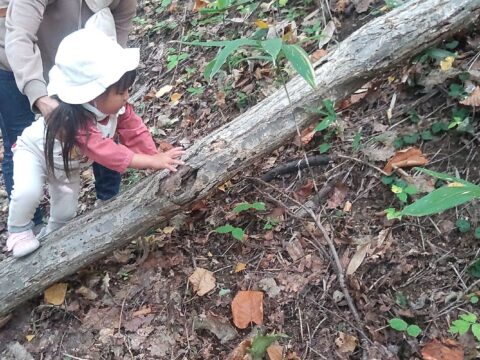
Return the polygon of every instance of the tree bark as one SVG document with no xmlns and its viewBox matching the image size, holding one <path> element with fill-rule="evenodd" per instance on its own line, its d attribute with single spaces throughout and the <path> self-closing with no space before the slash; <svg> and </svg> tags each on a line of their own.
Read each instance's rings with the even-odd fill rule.
<svg viewBox="0 0 480 360">
<path fill-rule="evenodd" d="M 392 67 L 400 65 L 416 54 L 460 30 L 465 29 L 475 21 L 480 13 L 480 0 L 411 0 L 403 6 L 375 19 L 352 34 L 319 63 L 315 71 L 317 89 L 310 88 L 304 80 L 297 76 L 287 84 L 288 97 L 284 89 L 280 89 L 236 119 L 196 142 L 187 152 L 186 163 L 177 173 L 167 176 L 164 171 L 152 175 L 102 207 L 77 218 L 61 229 L 51 234 L 43 241 L 40 249 L 31 255 L 21 259 L 9 258 L 0 263 L 0 316 L 9 312 L 15 307 L 54 283 L 142 235 L 150 228 L 168 219 L 185 209 L 194 201 L 205 197 L 218 186 L 237 174 L 260 157 L 279 147 L 295 135 L 298 128 L 303 128 L 314 120 L 308 110 L 320 105 L 322 100 L 326 98 L 336 101 L 350 94 L 370 79 L 388 72 Z"/>
</svg>

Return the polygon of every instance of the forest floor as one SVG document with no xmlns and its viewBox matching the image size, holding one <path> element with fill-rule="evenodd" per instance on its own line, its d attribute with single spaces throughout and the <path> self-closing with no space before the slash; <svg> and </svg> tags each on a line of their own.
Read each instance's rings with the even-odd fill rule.
<svg viewBox="0 0 480 360">
<path fill-rule="evenodd" d="M 447 348 L 453 355 L 438 359 L 476 359 L 478 343 L 470 332 L 458 337 L 448 332 L 452 322 L 464 313 L 478 314 L 479 269 L 474 266 L 480 249 L 473 229 L 480 225 L 480 209 L 474 201 L 434 216 L 387 221 L 386 208 L 403 208 L 400 192 L 411 202 L 420 195 L 403 192 L 410 185 L 423 194 L 439 186 L 436 179 L 411 169 L 400 170 L 388 178 L 381 169 L 398 150 L 417 146 L 428 160 L 428 168 L 478 183 L 480 178 L 478 116 L 472 107 L 459 104 L 480 84 L 479 33 L 466 32 L 439 45 L 384 77 L 375 79 L 336 106 L 336 121 L 325 130 L 302 129 L 301 134 L 222 186 L 209 198 L 196 202 L 188 211 L 108 257 L 64 280 L 68 290 L 61 306 L 50 305 L 42 295 L 19 307 L 0 329 L 0 358 L 10 359 L 248 359 L 250 355 L 238 345 L 256 334 L 281 334 L 265 359 L 421 359 L 426 345 Z M 347 0 L 331 1 L 289 1 L 281 8 L 273 1 L 236 0 L 227 10 L 211 7 L 205 13 L 205 1 L 140 0 L 130 45 L 142 48 L 142 61 L 131 99 L 160 146 L 167 149 L 171 144 L 188 147 L 198 139 L 231 120 L 279 88 L 282 80 L 295 74 L 289 65 L 280 73 L 256 51 L 245 47 L 232 54 L 210 83 L 203 76 L 203 69 L 216 56 L 216 48 L 195 46 L 184 42 L 232 39 L 255 36 L 265 30 L 301 45 L 315 60 L 329 52 L 341 40 L 373 18 L 380 16 L 400 1 Z M 241 289 L 263 291 L 263 324 L 238 329 L 232 320 L 232 300 Z M 361 321 L 356 321 L 339 281 L 328 245 L 314 218 L 304 212 L 303 204 L 308 204 L 319 217 L 333 241 L 346 277 L 346 283 Z M 330 156 L 330 163 L 299 170 L 294 166 L 287 174 L 260 182 L 261 175 L 291 161 L 322 154 Z M 200 296 L 188 280 L 197 268 L 207 269 L 215 280 L 214 288 Z M 79 213 L 94 207 L 95 195 L 91 170 L 85 171 Z M 388 321 L 399 318 L 422 329 L 417 337 L 393 329 Z M 214 230 L 228 223 L 243 230 L 243 241 Z M 144 172 L 128 171 L 122 179 L 126 189 L 145 176 Z M 5 227 L 9 204 L 3 194 L 0 213 Z M 247 202 L 258 207 L 239 212 L 236 205 Z M 472 229 L 461 228 L 459 220 L 467 220 Z M 6 230 L 2 230 L 0 245 L 5 246 Z M 362 330 L 369 340 L 361 342 Z"/>
</svg>

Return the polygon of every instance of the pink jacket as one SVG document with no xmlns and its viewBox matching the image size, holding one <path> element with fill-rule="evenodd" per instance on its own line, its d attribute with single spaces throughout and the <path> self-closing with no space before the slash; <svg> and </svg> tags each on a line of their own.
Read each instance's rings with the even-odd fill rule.
<svg viewBox="0 0 480 360">
<path fill-rule="evenodd" d="M 118 116 L 116 130 L 120 143 L 118 145 L 112 138 L 105 138 L 92 121 L 90 127 L 77 135 L 77 144 L 79 149 L 87 158 L 115 171 L 122 173 L 126 171 L 130 164 L 134 154 L 140 154 L 153 155 L 157 153 L 156 146 L 147 128 L 140 117 L 134 113 L 132 105 L 127 104 L 125 110 L 124 114 Z"/>
</svg>

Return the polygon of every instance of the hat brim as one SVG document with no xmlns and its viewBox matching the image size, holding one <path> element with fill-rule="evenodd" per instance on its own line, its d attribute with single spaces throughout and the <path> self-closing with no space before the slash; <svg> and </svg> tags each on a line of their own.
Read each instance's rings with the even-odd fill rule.
<svg viewBox="0 0 480 360">
<path fill-rule="evenodd" d="M 72 82 L 56 65 L 51 69 L 49 73 L 50 82 L 47 87 L 48 96 L 56 95 L 63 102 L 71 104 L 81 104 L 86 103 L 94 99 L 103 93 L 111 85 L 118 81 L 125 73 L 138 67 L 140 59 L 140 53 L 138 48 L 126 48 L 120 51 L 117 58 L 118 61 L 109 69 L 110 74 L 102 79 L 102 82 L 94 81 L 80 85 L 72 84 Z"/>
</svg>

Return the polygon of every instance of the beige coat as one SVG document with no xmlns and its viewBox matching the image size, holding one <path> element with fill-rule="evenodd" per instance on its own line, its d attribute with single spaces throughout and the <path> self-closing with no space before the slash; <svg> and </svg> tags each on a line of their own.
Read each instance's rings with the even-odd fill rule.
<svg viewBox="0 0 480 360">
<path fill-rule="evenodd" d="M 0 19 L 0 69 L 13 71 L 19 90 L 27 96 L 32 107 L 37 98 L 47 95 L 46 87 L 48 79 L 48 72 L 54 64 L 54 58 L 60 42 L 65 36 L 83 27 L 85 23 L 92 14 L 108 3 L 115 20 L 118 42 L 125 47 L 136 9 L 136 0 L 69 0 L 0 0 L 0 7 L 8 7 L 6 18 Z"/>
</svg>

